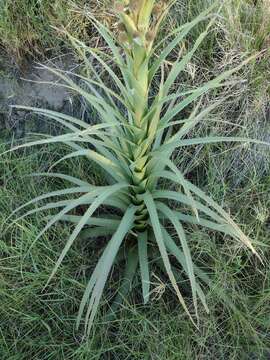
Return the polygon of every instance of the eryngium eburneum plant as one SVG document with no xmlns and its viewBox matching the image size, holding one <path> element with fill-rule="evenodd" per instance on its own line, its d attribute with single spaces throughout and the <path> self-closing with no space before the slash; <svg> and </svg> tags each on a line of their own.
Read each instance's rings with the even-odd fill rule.
<svg viewBox="0 0 270 360">
<path fill-rule="evenodd" d="M 190 91 L 172 93 L 174 82 L 183 71 L 206 36 L 215 18 L 209 14 L 213 8 L 201 13 L 196 19 L 177 28 L 156 44 L 155 40 L 160 26 L 166 15 L 171 4 L 153 0 L 129 0 L 115 3 L 114 10 L 119 18 L 117 37 L 93 18 L 93 23 L 111 51 L 102 52 L 88 47 L 76 39 L 69 37 L 73 44 L 84 58 L 89 76 L 76 75 L 84 85 L 80 85 L 60 71 L 50 69 L 64 81 L 64 86 L 79 93 L 98 115 L 99 123 L 94 125 L 65 114 L 36 108 L 31 109 L 61 124 L 68 130 L 65 134 L 31 142 L 18 147 L 57 143 L 63 143 L 70 148 L 70 153 L 63 157 L 60 161 L 82 156 L 99 165 L 107 175 L 105 186 L 94 186 L 84 179 L 79 179 L 65 174 L 50 172 L 41 175 L 59 178 L 71 183 L 71 187 L 45 194 L 36 198 L 14 211 L 16 212 L 43 200 L 56 197 L 57 199 L 38 208 L 33 208 L 19 218 L 48 209 L 56 209 L 56 214 L 50 217 L 47 224 L 37 237 L 36 241 L 53 225 L 59 221 L 72 222 L 74 229 L 55 265 L 48 282 L 52 279 L 75 240 L 81 235 L 85 238 L 107 237 L 108 241 L 87 285 L 79 309 L 77 326 L 85 313 L 85 331 L 89 332 L 102 297 L 105 285 L 114 264 L 126 263 L 121 287 L 112 308 L 132 289 L 132 281 L 139 271 L 144 303 L 148 303 L 150 292 L 150 265 L 155 264 L 167 275 L 179 301 L 191 320 L 195 325 L 198 318 L 198 300 L 208 310 L 201 284 L 211 285 L 209 277 L 193 262 L 185 229 L 185 223 L 198 225 L 224 234 L 242 243 L 258 256 L 251 242 L 234 221 L 215 201 L 186 178 L 170 159 L 176 148 L 225 141 L 249 141 L 241 138 L 215 137 L 191 138 L 186 135 L 220 103 L 209 106 L 201 111 L 195 102 L 204 94 L 224 85 L 224 81 L 249 60 Z M 210 23 L 188 52 L 182 55 L 165 72 L 164 63 L 168 56 L 185 38 L 196 25 L 210 18 Z M 177 274 L 176 261 L 189 280 L 193 307 L 187 304 L 176 281 Z M 188 117 L 180 116 L 191 104 L 195 108 Z M 107 75 L 108 83 L 93 64 L 97 64 Z M 85 209 L 84 214 L 74 215 L 74 210 L 79 207 Z M 167 225 L 174 228 L 177 238 L 171 236 Z M 167 189 L 160 185 L 160 179 L 166 179 Z M 69 200 L 59 200 L 59 196 L 72 195 Z M 154 80 L 159 81 L 159 89 L 155 93 Z M 172 204 L 181 205 L 182 211 L 176 211 Z"/>
</svg>

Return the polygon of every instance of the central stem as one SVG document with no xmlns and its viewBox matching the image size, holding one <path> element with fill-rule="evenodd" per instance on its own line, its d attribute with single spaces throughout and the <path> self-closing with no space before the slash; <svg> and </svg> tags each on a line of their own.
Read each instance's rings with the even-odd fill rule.
<svg viewBox="0 0 270 360">
<path fill-rule="evenodd" d="M 126 54 L 126 65 L 129 70 L 128 84 L 132 93 L 133 121 L 134 130 L 133 135 L 134 151 L 132 155 L 130 168 L 132 173 L 132 202 L 137 206 L 135 226 L 135 231 L 144 231 L 147 226 L 148 216 L 148 212 L 143 200 L 143 195 L 147 191 L 148 181 L 147 167 L 149 160 L 149 152 L 151 148 L 152 137 L 147 135 L 151 124 L 151 117 L 146 117 L 148 107 L 149 85 L 149 61 L 154 39 L 158 29 L 163 10 L 164 5 L 163 1 L 155 5 L 156 0 L 119 0 L 116 10 L 121 21 L 119 25 L 120 33 L 120 41 Z"/>
</svg>

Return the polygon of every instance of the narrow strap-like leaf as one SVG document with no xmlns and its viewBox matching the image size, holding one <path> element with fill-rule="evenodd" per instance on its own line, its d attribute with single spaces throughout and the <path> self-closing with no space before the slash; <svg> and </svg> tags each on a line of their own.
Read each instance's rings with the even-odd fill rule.
<svg viewBox="0 0 270 360">
<path fill-rule="evenodd" d="M 163 50 L 159 55 L 157 60 L 155 61 L 150 70 L 150 76 L 149 74 L 150 80 L 151 80 L 157 71 L 161 64 L 167 57 L 170 53 L 184 38 L 198 23 L 206 19 L 206 16 L 213 10 L 214 6 L 211 6 L 206 10 L 200 13 L 201 14 L 192 21 L 181 26 L 177 28 L 167 36 L 166 35 L 164 39 L 162 39 L 162 43 L 163 42 L 168 38 L 175 34 L 176 34 L 175 38 L 169 42 L 169 43 Z M 162 44 L 160 43 L 155 47 L 154 51 Z"/>
<path fill-rule="evenodd" d="M 104 228 L 106 227 L 90 227 L 92 228 L 87 228 L 82 230 L 78 236 L 79 239 L 82 240 L 87 240 L 95 238 L 111 236 L 113 235 L 116 229 L 116 228 L 111 227 Z"/>
<path fill-rule="evenodd" d="M 237 238 L 251 250 L 253 254 L 257 256 L 260 260 L 262 263 L 262 259 L 254 248 L 251 241 L 250 240 L 242 231 L 238 225 L 236 224 L 225 210 L 215 202 L 212 198 L 207 195 L 200 189 L 196 186 L 189 182 L 191 191 L 202 199 L 216 210 L 227 222 L 231 226 L 234 231 L 235 237 Z"/>
<path fill-rule="evenodd" d="M 164 204 L 160 202 L 157 203 L 157 208 L 164 214 L 173 225 L 177 233 L 179 239 L 181 243 L 186 261 L 187 269 L 187 274 L 190 281 L 192 292 L 193 301 L 197 316 L 198 317 L 197 299 L 196 292 L 196 281 L 194 273 L 193 264 L 193 263 L 190 250 L 187 241 L 186 237 L 185 232 L 181 223 L 177 218 L 174 213 L 169 207 Z"/>
<path fill-rule="evenodd" d="M 209 81 L 202 86 L 196 89 L 192 94 L 188 96 L 178 104 L 176 105 L 168 112 L 162 117 L 161 122 L 163 126 L 165 125 L 175 116 L 182 110 L 187 106 L 197 99 L 202 95 L 210 91 L 211 90 L 221 86 L 221 84 L 226 85 L 223 81 L 230 77 L 233 74 L 237 72 L 244 66 L 252 60 L 257 57 L 257 54 L 251 56 L 245 60 L 238 66 L 232 69 L 226 71 L 221 74 L 215 78 Z"/>
<path fill-rule="evenodd" d="M 90 186 L 92 185 L 87 182 L 69 175 L 64 174 L 60 173 L 45 172 L 41 173 L 33 173 L 27 176 L 40 177 L 52 177 L 57 178 L 68 181 L 79 186 Z"/>
<path fill-rule="evenodd" d="M 181 60 L 174 63 L 164 85 L 164 92 L 165 96 L 167 95 L 172 85 L 179 74 L 184 70 L 186 66 L 189 62 L 207 35 L 208 33 L 208 28 L 212 25 L 213 21 L 207 26 L 207 30 L 200 34 L 200 35 L 195 42 L 195 43 L 192 49 L 185 55 L 183 57 Z"/>
<path fill-rule="evenodd" d="M 175 216 L 181 221 L 192 224 L 200 226 L 216 231 L 226 234 L 233 236 L 232 235 L 230 226 L 224 223 L 222 224 L 218 223 L 205 219 L 200 216 L 199 220 L 194 216 L 184 214 L 178 211 L 174 211 Z"/>
<path fill-rule="evenodd" d="M 191 203 L 189 197 L 179 192 L 166 190 L 157 190 L 153 192 L 153 195 L 154 199 L 162 199 L 173 200 L 189 206 L 191 206 Z M 223 217 L 219 214 L 215 212 L 208 207 L 204 205 L 200 202 L 196 200 L 194 200 L 194 206 L 196 206 L 197 210 L 202 212 L 214 220 L 221 224 L 225 224 L 226 223 Z M 196 218 L 199 224 L 200 223 L 200 216 L 198 220 L 198 218 Z"/>
<path fill-rule="evenodd" d="M 162 226 L 162 229 L 164 237 L 165 244 L 168 249 L 171 253 L 177 260 L 186 273 L 188 272 L 187 267 L 186 258 L 184 254 L 176 244 L 172 237 L 171 237 L 166 229 Z M 206 312 L 209 313 L 209 310 L 207 305 L 205 296 L 201 288 L 200 284 L 196 281 L 196 291 L 200 300 L 205 308 Z M 205 275 L 205 278 L 208 279 L 208 276 L 200 269 L 194 264 L 194 266 L 193 264 L 195 274 L 199 277 Z M 209 278 L 209 283 L 206 285 L 210 285 L 210 280 Z"/>
<path fill-rule="evenodd" d="M 138 233 L 138 251 L 139 255 L 140 271 L 141 275 L 142 289 L 144 304 L 145 304 L 149 301 L 150 289 L 150 284 L 149 267 L 149 263 L 147 251 L 148 243 L 148 232 L 146 231 L 142 233 Z"/>
<path fill-rule="evenodd" d="M 224 142 L 238 142 L 246 144 L 255 144 L 267 146 L 270 146 L 270 142 L 267 142 L 255 139 L 239 137 L 227 137 L 211 136 L 207 136 L 209 137 L 198 138 L 184 139 L 180 139 L 168 144 L 173 146 L 174 148 L 178 147 L 187 146 L 192 146 L 202 144 L 212 144 Z M 166 144 L 165 146 L 160 149 L 162 149 L 166 150 Z"/>
<path fill-rule="evenodd" d="M 86 331 L 90 331 L 92 321 L 96 313 L 103 289 L 102 286 L 104 287 L 108 275 L 117 253 L 119 249 L 124 238 L 131 228 L 133 224 L 135 218 L 135 214 L 136 208 L 132 207 L 127 210 L 120 223 L 115 233 L 110 241 L 106 247 L 96 266 L 95 270 L 94 270 L 86 288 L 81 302 L 79 311 L 77 319 L 77 327 L 78 327 L 82 317 L 83 312 L 93 289 L 96 285 L 98 283 L 99 288 L 97 293 L 93 294 L 88 305 L 88 308 L 86 316 L 85 327 Z"/>
<path fill-rule="evenodd" d="M 171 269 L 171 266 L 167 251 L 165 246 L 161 228 L 155 203 L 151 194 L 147 192 L 144 197 L 144 201 L 148 210 L 156 241 L 158 245 L 161 256 L 165 267 L 170 280 L 179 300 L 179 301 L 188 315 L 194 326 L 196 326 L 192 317 L 187 307 L 183 297 L 181 294 L 176 282 L 175 278 Z"/>
<path fill-rule="evenodd" d="M 118 166 L 114 162 L 95 151 L 88 149 L 84 149 L 86 150 L 79 150 L 71 153 L 63 157 L 52 165 L 55 166 L 61 162 L 68 159 L 75 158 L 73 157 L 85 156 L 89 158 L 98 164 L 116 180 L 118 181 L 122 179 L 123 181 L 123 175 L 121 171 Z"/>
<path fill-rule="evenodd" d="M 217 221 L 221 223 L 226 223 L 230 226 L 231 232 L 230 230 L 230 235 L 239 240 L 249 248 L 252 252 L 254 254 L 262 261 L 261 257 L 259 255 L 254 248 L 250 240 L 242 231 L 239 227 L 232 219 L 226 211 L 220 206 L 210 197 L 204 192 L 189 181 L 185 180 L 189 185 L 190 190 L 196 195 L 202 199 L 218 213 L 216 214 L 210 209 L 206 210 L 205 208 L 201 208 L 204 212 Z M 181 184 L 177 178 L 177 176 L 168 172 L 164 171 L 159 173 L 161 177 L 169 178 L 177 183 Z M 178 194 L 174 192 L 174 197 Z M 218 219 L 219 216 L 223 221 Z M 199 210 L 198 204 L 196 205 Z"/>
<path fill-rule="evenodd" d="M 125 187 L 129 186 L 125 184 L 115 184 L 107 189 L 107 190 L 101 193 L 90 206 L 81 218 L 80 220 L 73 231 L 66 244 L 53 269 L 51 274 L 45 286 L 46 287 L 47 285 L 51 280 L 57 271 L 67 253 L 80 232 L 87 223 L 91 217 L 92 215 L 96 210 L 103 202 L 106 198 Z"/>
<path fill-rule="evenodd" d="M 110 228 L 117 229 L 118 226 L 120 222 L 120 219 L 118 218 L 111 217 L 105 218 L 101 216 L 97 217 L 92 217 L 88 219 L 85 224 L 87 225 L 91 225 L 101 227 L 106 227 Z M 81 216 L 75 215 L 66 215 L 62 217 L 62 221 L 66 221 L 71 223 L 78 224 L 81 218 Z"/>
<path fill-rule="evenodd" d="M 16 105 L 15 108 L 23 110 L 27 110 L 35 112 L 43 115 L 49 117 L 58 118 L 67 121 L 67 122 L 77 126 L 81 127 L 85 129 L 89 128 L 89 124 L 85 122 L 84 121 L 66 114 L 47 109 L 38 108 L 36 107 L 25 106 L 19 105 L 21 106 Z"/>
<path fill-rule="evenodd" d="M 33 199 L 22 205 L 16 209 L 11 213 L 7 219 L 8 219 L 18 212 L 22 209 L 28 206 L 36 203 L 42 200 L 47 199 L 51 197 L 54 197 L 66 195 L 78 193 L 86 193 L 93 190 L 96 187 L 88 185 L 86 186 L 79 186 L 62 190 L 59 190 L 47 193 L 39 196 Z"/>
<path fill-rule="evenodd" d="M 160 157 L 160 159 L 159 160 L 164 164 L 169 167 L 178 178 L 178 183 L 181 184 L 187 196 L 190 200 L 190 205 L 196 217 L 199 219 L 199 216 L 198 211 L 196 207 L 195 201 L 190 191 L 188 184 L 185 180 L 184 176 L 181 172 L 174 164 L 171 160 L 166 157 Z M 155 159 L 156 158 L 153 158 L 153 162 Z"/>
<path fill-rule="evenodd" d="M 133 280 L 136 274 L 136 272 L 138 265 L 138 251 L 137 246 L 130 248 L 127 253 L 127 256 L 125 268 L 123 275 L 122 281 L 120 286 L 117 290 L 117 294 L 114 299 L 112 304 L 110 307 L 110 312 L 108 315 L 108 319 L 115 315 L 115 313 L 117 310 L 129 293 L 131 291 L 132 287 Z"/>
</svg>

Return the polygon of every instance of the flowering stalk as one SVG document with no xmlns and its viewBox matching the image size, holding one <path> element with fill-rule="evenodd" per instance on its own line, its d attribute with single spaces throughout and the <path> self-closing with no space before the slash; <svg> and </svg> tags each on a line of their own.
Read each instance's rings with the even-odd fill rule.
<svg viewBox="0 0 270 360">
<path fill-rule="evenodd" d="M 148 116 L 149 107 L 149 62 L 151 58 L 152 47 L 162 19 L 166 14 L 168 7 L 164 1 L 157 2 L 154 0 L 131 0 L 116 4 L 115 9 L 120 20 L 119 27 L 120 32 L 119 37 L 119 41 L 122 45 L 125 52 L 126 65 L 129 71 L 127 84 L 132 95 L 131 100 L 133 112 L 132 117 L 132 124 L 136 129 L 133 139 L 137 152 L 132 154 L 136 157 L 131 159 L 134 163 L 132 173 L 133 183 L 133 203 L 139 207 L 136 213 L 136 223 L 135 230 L 139 231 L 143 231 L 147 228 L 148 212 L 143 199 L 143 195 L 148 189 L 149 182 L 148 179 L 147 168 L 150 158 L 150 150 L 154 137 L 150 142 L 151 136 L 150 130 L 153 130 L 153 118 L 159 118 L 159 110 L 157 109 L 152 116 Z M 144 143 L 148 140 L 147 145 Z"/>
</svg>

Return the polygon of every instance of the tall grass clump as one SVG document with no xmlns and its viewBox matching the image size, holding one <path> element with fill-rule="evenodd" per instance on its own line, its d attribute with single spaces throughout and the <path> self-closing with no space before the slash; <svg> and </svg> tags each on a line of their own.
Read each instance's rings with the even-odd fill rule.
<svg viewBox="0 0 270 360">
<path fill-rule="evenodd" d="M 63 47 L 64 40 L 57 28 L 64 27 L 72 34 L 86 40 L 92 37 L 92 33 L 89 21 L 82 10 L 84 9 L 92 13 L 100 13 L 105 6 L 106 0 L 94 1 L 79 0 L 75 2 L 71 0 L 52 0 L 54 1 L 45 0 L 41 1 L 31 0 L 26 1 L 22 0 L 1 0 L 0 5 L 0 43 L 9 55 L 14 56 L 18 63 L 25 61 L 28 55 L 40 57 L 49 51 L 54 53 Z"/>
<path fill-rule="evenodd" d="M 52 280 L 74 242 L 79 237 L 84 239 L 101 238 L 108 240 L 86 287 L 79 310 L 77 321 L 78 327 L 85 313 L 85 332 L 89 333 L 103 295 L 105 286 L 113 267 L 125 263 L 122 283 L 114 300 L 110 305 L 110 315 L 114 313 L 117 306 L 132 288 L 138 270 L 140 274 L 143 300 L 145 304 L 150 300 L 150 272 L 154 264 L 167 275 L 180 303 L 194 325 L 198 324 L 198 310 L 199 302 L 208 310 L 202 284 L 211 286 L 211 280 L 204 270 L 193 262 L 184 223 L 201 226 L 222 233 L 225 240 L 232 238 L 249 248 L 256 257 L 260 258 L 249 239 L 229 215 L 209 196 L 190 181 L 171 160 L 174 149 L 226 141 L 249 142 L 246 138 L 208 136 L 202 137 L 188 137 L 192 130 L 214 110 L 221 102 L 216 102 L 201 110 L 199 99 L 205 94 L 227 84 L 226 80 L 250 60 L 245 60 L 236 68 L 228 70 L 196 88 L 175 92 L 171 90 L 175 82 L 182 73 L 207 35 L 215 20 L 214 6 L 204 11 L 195 19 L 178 27 L 155 43 L 157 33 L 173 2 L 149 0 L 129 0 L 115 3 L 114 10 L 119 19 L 118 26 L 119 33 L 117 38 L 104 26 L 93 17 L 92 22 L 106 42 L 110 51 L 102 52 L 88 47 L 69 34 L 70 40 L 84 58 L 89 77 L 78 76 L 80 84 L 66 76 L 63 72 L 49 69 L 60 77 L 67 88 L 80 94 L 98 115 L 100 123 L 91 125 L 83 120 L 65 114 L 43 109 L 19 107 L 26 110 L 32 110 L 57 122 L 68 130 L 62 135 L 49 137 L 17 146 L 12 150 L 43 144 L 62 143 L 70 149 L 69 153 L 56 162 L 52 167 L 63 161 L 82 156 L 95 163 L 102 169 L 106 185 L 96 186 L 83 179 L 59 172 L 38 173 L 34 175 L 52 177 L 69 182 L 72 186 L 39 196 L 16 209 L 12 215 L 28 207 L 32 207 L 18 219 L 50 209 L 56 210 L 31 246 L 48 230 L 59 221 L 69 222 L 75 225 L 52 271 L 47 284 Z M 172 64 L 168 70 L 164 65 L 167 58 L 196 26 L 205 23 L 205 28 L 189 50 Z M 178 284 L 179 279 L 188 279 L 194 306 L 188 304 Z M 57 198 L 37 208 L 37 202 Z M 100 68 L 107 74 L 106 79 L 101 75 Z M 154 86 L 158 78 L 159 90 Z M 171 232 L 172 227 L 177 239 Z"/>
</svg>

